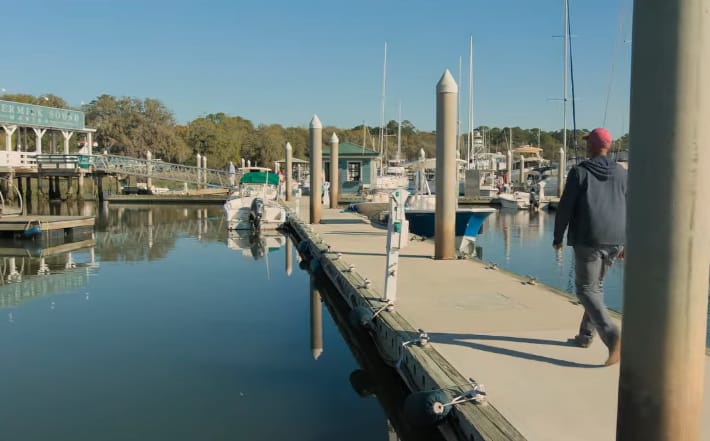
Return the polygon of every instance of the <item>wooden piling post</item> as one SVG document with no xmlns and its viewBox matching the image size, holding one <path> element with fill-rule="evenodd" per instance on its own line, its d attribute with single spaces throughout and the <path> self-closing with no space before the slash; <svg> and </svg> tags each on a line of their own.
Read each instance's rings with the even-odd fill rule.
<svg viewBox="0 0 710 441">
<path fill-rule="evenodd" d="M 329 140 L 331 145 L 330 164 L 330 208 L 335 210 L 338 206 L 339 194 L 339 154 L 339 139 L 335 133 L 332 134 Z"/>
<path fill-rule="evenodd" d="M 314 115 L 310 123 L 309 132 L 310 166 L 310 224 L 316 224 L 321 222 L 322 199 L 322 125 L 317 115 Z"/>
<path fill-rule="evenodd" d="M 98 177 L 97 175 L 97 184 L 98 190 L 97 188 L 99 204 L 100 203 L 101 205 L 104 201 L 103 182 L 103 175 L 99 175 Z"/>
<path fill-rule="evenodd" d="M 150 151 L 146 151 L 147 167 L 147 174 L 146 185 L 148 193 L 151 194 L 152 192 L 152 166 L 151 162 L 152 158 L 152 154 Z"/>
<path fill-rule="evenodd" d="M 84 196 L 84 172 L 83 170 L 79 170 L 78 181 L 77 196 L 78 200 L 82 200 L 84 199 L 83 194 Z"/>
<path fill-rule="evenodd" d="M 458 190 L 456 157 L 457 133 L 456 127 L 457 113 L 457 102 L 458 88 L 450 72 L 446 70 L 437 85 L 436 118 L 436 161 L 437 165 L 436 182 L 435 239 L 435 259 L 455 259 L 455 221 Z"/>
<path fill-rule="evenodd" d="M 710 241 L 710 149 L 706 146 L 710 135 L 710 81 L 710 13 L 707 0 L 645 0 L 634 4 L 631 90 L 630 147 L 626 267 L 624 286 L 624 308 L 617 436 L 617 440 L 670 441 L 697 441 L 700 437 L 703 403 Z M 664 62 L 659 64 L 659 54 L 663 54 Z"/>
<path fill-rule="evenodd" d="M 293 172 L 292 159 L 292 146 L 288 141 L 285 146 L 285 172 L 286 176 L 285 178 L 286 192 L 285 190 L 286 198 L 287 203 L 292 200 L 292 176 Z"/>
</svg>

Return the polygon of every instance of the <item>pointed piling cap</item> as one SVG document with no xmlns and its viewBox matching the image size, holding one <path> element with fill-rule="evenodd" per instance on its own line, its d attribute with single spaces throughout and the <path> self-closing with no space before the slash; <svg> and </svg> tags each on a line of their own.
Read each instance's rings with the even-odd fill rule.
<svg viewBox="0 0 710 441">
<path fill-rule="evenodd" d="M 335 132 L 334 131 L 329 139 L 329 143 L 332 144 L 337 143 L 339 142 L 339 138 L 337 136 Z"/>
<path fill-rule="evenodd" d="M 292 151 L 292 144 L 291 146 L 290 142 L 287 142 L 285 146 L 286 151 Z"/>
<path fill-rule="evenodd" d="M 322 129 L 322 124 L 317 115 L 315 113 L 310 123 L 310 128 L 313 129 Z"/>
<path fill-rule="evenodd" d="M 437 84 L 437 93 L 458 93 L 458 87 L 453 77 L 448 69 L 446 69 L 440 80 Z"/>
</svg>

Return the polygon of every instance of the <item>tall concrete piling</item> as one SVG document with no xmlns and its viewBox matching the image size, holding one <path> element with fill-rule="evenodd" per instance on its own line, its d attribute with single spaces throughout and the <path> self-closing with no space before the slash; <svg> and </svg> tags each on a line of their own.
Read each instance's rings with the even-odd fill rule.
<svg viewBox="0 0 710 441">
<path fill-rule="evenodd" d="M 148 192 L 151 193 L 152 183 L 152 166 L 151 162 L 152 158 L 152 153 L 149 151 L 146 152 L 147 166 L 147 175 L 146 184 Z"/>
<path fill-rule="evenodd" d="M 694 441 L 700 439 L 703 403 L 706 330 L 710 252 L 710 151 L 707 145 L 710 134 L 710 81 L 710 13 L 707 0 L 645 0 L 634 4 L 631 90 L 630 145 L 626 264 L 625 269 L 622 344 L 617 431 L 617 440 L 672 441 Z M 664 63 L 658 63 L 658 54 L 664 54 Z"/>
<path fill-rule="evenodd" d="M 203 188 L 207 189 L 208 177 L 207 164 L 207 160 L 206 155 L 202 155 L 202 160 L 203 182 Z"/>
<path fill-rule="evenodd" d="M 285 146 L 285 169 L 286 200 L 287 202 L 291 201 L 293 196 L 292 193 L 293 192 L 292 187 L 293 163 L 292 154 L 293 156 L 293 149 L 290 143 L 288 141 Z"/>
<path fill-rule="evenodd" d="M 309 130 L 310 171 L 310 224 L 316 224 L 321 222 L 322 210 L 322 197 L 321 193 L 322 189 L 322 125 L 317 115 L 314 115 L 310 123 Z"/>
<path fill-rule="evenodd" d="M 450 72 L 446 70 L 437 85 L 436 114 L 436 163 L 437 169 L 436 180 L 435 239 L 435 259 L 455 259 L 455 222 L 458 191 L 456 158 L 457 136 L 456 124 L 457 116 L 457 102 L 458 88 Z"/>
<path fill-rule="evenodd" d="M 196 189 L 200 189 L 200 184 L 202 181 L 201 175 L 202 176 L 201 170 L 202 164 L 202 155 L 199 153 L 197 153 L 196 156 L 197 177 L 197 182 Z"/>
<path fill-rule="evenodd" d="M 331 146 L 330 163 L 330 208 L 334 209 L 338 207 L 339 191 L 339 178 L 338 174 L 339 150 L 339 139 L 335 133 L 332 133 L 329 142 Z"/>
</svg>

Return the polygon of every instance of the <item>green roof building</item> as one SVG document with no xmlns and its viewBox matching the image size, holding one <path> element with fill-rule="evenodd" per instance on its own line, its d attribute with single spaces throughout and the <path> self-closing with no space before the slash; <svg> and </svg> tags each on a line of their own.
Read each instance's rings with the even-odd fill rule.
<svg viewBox="0 0 710 441">
<path fill-rule="evenodd" d="M 338 163 L 340 191 L 343 193 L 356 193 L 363 187 L 367 188 L 376 182 L 376 166 L 379 160 L 379 153 L 376 151 L 363 146 L 347 142 L 339 143 L 338 156 Z M 323 157 L 325 177 L 326 181 L 330 181 L 330 155 L 331 147 L 328 145 L 323 145 Z"/>
</svg>

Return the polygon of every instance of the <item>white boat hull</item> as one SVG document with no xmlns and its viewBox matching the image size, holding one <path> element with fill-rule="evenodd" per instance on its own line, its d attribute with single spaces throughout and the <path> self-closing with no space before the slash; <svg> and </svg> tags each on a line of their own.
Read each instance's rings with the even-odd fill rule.
<svg viewBox="0 0 710 441">
<path fill-rule="evenodd" d="M 533 207 L 530 203 L 530 194 L 526 192 L 516 192 L 512 194 L 503 194 L 497 195 L 502 208 L 507 209 L 528 209 L 533 208 L 544 209 L 549 205 L 549 201 L 545 200 L 540 201 L 537 207 Z"/>
<path fill-rule="evenodd" d="M 229 230 L 252 230 L 254 227 L 250 216 L 251 212 L 251 205 L 255 197 L 238 197 L 228 199 L 224 206 L 224 210 Z M 259 226 L 259 230 L 274 230 L 282 227 L 286 220 L 286 211 L 278 202 L 269 200 L 264 200 L 264 211 Z"/>
</svg>

